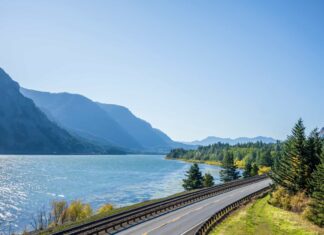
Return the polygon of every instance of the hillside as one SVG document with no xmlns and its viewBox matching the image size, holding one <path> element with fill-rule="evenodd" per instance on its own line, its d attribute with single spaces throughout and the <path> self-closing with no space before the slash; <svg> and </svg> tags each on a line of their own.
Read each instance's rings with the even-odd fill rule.
<svg viewBox="0 0 324 235">
<path fill-rule="evenodd" d="M 27 97 L 32 99 L 39 108 L 52 120 L 71 132 L 97 144 L 103 144 L 111 146 L 116 146 L 132 152 L 149 152 L 164 153 L 175 147 L 187 147 L 186 145 L 179 143 L 173 141 L 165 134 L 159 130 L 154 128 L 147 122 L 137 117 L 133 114 L 125 107 L 117 105 L 97 103 L 81 95 L 66 93 L 55 93 L 43 92 L 21 88 L 21 92 Z"/>
<path fill-rule="evenodd" d="M 112 104 L 108 104 L 96 103 L 125 130 L 139 143 L 140 143 L 143 148 L 149 151 L 166 151 L 175 146 L 180 145 L 174 142 L 174 141 L 161 131 L 157 129 L 152 127 L 151 124 L 137 117 L 132 113 L 125 107 L 117 105 Z"/>
<path fill-rule="evenodd" d="M 0 153 L 3 154 L 82 154 L 87 153 L 110 152 L 85 142 L 74 137 L 69 133 L 52 122 L 37 108 L 32 100 L 25 97 L 19 91 L 20 87 L 18 83 L 13 81 L 5 71 L 0 68 L 0 92 L 1 96 L 0 103 Z"/>
</svg>

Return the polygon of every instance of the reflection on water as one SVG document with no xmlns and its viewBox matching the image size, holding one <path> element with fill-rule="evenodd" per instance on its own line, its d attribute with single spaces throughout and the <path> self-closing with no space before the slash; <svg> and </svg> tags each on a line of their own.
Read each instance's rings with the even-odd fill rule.
<svg viewBox="0 0 324 235">
<path fill-rule="evenodd" d="M 164 197 L 182 191 L 182 179 L 190 164 L 178 161 L 165 160 L 163 155 L 128 155 L 66 156 L 10 156 L 0 155 L 0 227 L 8 230 L 9 223 L 17 232 L 22 230 L 30 225 L 31 219 L 42 207 L 48 207 L 51 201 L 60 199 L 71 200 L 80 199 L 91 204 L 95 209 L 104 203 L 111 203 L 118 207 L 155 198 Z M 219 182 L 219 175 L 220 167 L 204 165 L 200 165 L 203 172 L 209 171 L 215 178 L 215 182 Z"/>
</svg>

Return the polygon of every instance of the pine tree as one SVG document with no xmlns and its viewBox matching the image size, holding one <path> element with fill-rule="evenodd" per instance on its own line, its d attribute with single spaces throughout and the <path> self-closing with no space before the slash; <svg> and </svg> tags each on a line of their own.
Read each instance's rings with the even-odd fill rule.
<svg viewBox="0 0 324 235">
<path fill-rule="evenodd" d="M 311 179 L 312 173 L 316 170 L 316 166 L 321 163 L 322 145 L 322 141 L 320 137 L 319 133 L 317 129 L 314 129 L 310 134 L 307 140 L 306 145 L 307 157 L 307 161 L 305 177 L 310 180 L 308 180 L 307 184 L 308 182 L 307 190 L 310 194 L 312 190 Z"/>
<path fill-rule="evenodd" d="M 234 158 L 232 153 L 228 152 L 227 152 L 224 157 L 223 162 L 223 168 L 220 172 L 220 176 L 222 181 L 224 182 L 228 182 L 239 178 L 239 173 L 234 163 Z"/>
<path fill-rule="evenodd" d="M 258 175 L 259 168 L 258 168 L 257 164 L 254 163 L 252 166 L 251 172 L 251 176 L 254 176 Z"/>
<path fill-rule="evenodd" d="M 324 149 L 321 154 L 321 163 L 317 165 L 316 169 L 314 172 L 313 171 L 311 184 L 312 188 L 311 200 L 310 205 L 310 213 L 307 217 L 316 224 L 322 227 L 324 226 L 324 173 Z"/>
<path fill-rule="evenodd" d="M 287 140 L 284 145 L 283 155 L 280 159 L 276 164 L 271 175 L 272 179 L 278 184 L 286 188 L 290 191 L 294 193 L 301 191 L 307 188 L 307 170 L 308 158 L 307 156 L 306 145 L 305 128 L 301 119 L 300 118 L 292 131 L 292 136 L 289 136 Z"/>
<path fill-rule="evenodd" d="M 251 177 L 252 166 L 250 162 L 247 162 L 245 165 L 244 172 L 243 173 L 243 177 L 246 178 Z"/>
<path fill-rule="evenodd" d="M 257 160 L 259 166 L 272 166 L 272 158 L 270 150 L 265 151 L 267 152 L 261 153 L 260 154 L 260 155 L 258 159 Z"/>
<path fill-rule="evenodd" d="M 214 185 L 214 180 L 213 176 L 209 173 L 207 173 L 204 175 L 203 182 L 204 187 L 210 187 Z"/>
<path fill-rule="evenodd" d="M 183 180 L 183 188 L 188 191 L 190 190 L 202 188 L 203 186 L 203 179 L 202 174 L 200 171 L 198 164 L 194 163 L 186 173 L 186 179 Z"/>
</svg>

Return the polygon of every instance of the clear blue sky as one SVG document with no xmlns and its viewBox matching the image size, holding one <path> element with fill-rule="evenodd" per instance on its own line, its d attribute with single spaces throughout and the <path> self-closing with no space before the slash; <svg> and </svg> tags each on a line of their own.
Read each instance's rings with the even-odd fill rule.
<svg viewBox="0 0 324 235">
<path fill-rule="evenodd" d="M 162 0 L 158 1 L 80 1 L 31 1 L 0 0 L 0 66 L 24 87 L 53 92 L 65 91 L 82 94 L 94 100 L 109 103 L 114 103 L 126 106 L 136 114 L 164 131 L 176 140 L 190 140 L 203 138 L 209 135 L 229 137 L 264 135 L 284 139 L 299 117 L 303 118 L 308 128 L 324 126 L 324 1 L 309 0 L 299 1 L 258 1 L 187 1 Z"/>
</svg>

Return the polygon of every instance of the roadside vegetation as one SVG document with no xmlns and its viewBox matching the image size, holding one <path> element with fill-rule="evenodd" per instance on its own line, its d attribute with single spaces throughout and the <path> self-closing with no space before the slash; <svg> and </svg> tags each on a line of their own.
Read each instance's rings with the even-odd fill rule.
<svg viewBox="0 0 324 235">
<path fill-rule="evenodd" d="M 278 208 L 273 206 L 268 203 L 270 196 L 268 196 L 251 203 L 235 212 L 218 225 L 212 233 L 209 234 L 214 235 L 250 235 L 254 234 L 263 235 L 319 235 L 324 234 L 324 229 L 319 227 L 304 219 L 301 215 Z"/>
<path fill-rule="evenodd" d="M 31 225 L 34 231 L 42 231 L 47 229 L 51 229 L 67 224 L 71 224 L 76 222 L 83 221 L 93 216 L 98 216 L 107 214 L 115 209 L 111 204 L 105 204 L 101 206 L 98 210 L 94 212 L 94 211 L 90 204 L 86 203 L 83 203 L 79 200 L 72 201 L 70 204 L 64 200 L 60 201 L 53 201 L 51 205 L 51 210 L 48 214 L 45 210 L 41 210 L 32 220 Z"/>
<path fill-rule="evenodd" d="M 268 235 L 287 234 L 324 234 L 324 140 L 321 138 L 317 129 L 311 131 L 307 138 L 303 121 L 300 119 L 293 128 L 292 133 L 283 144 L 281 154 L 275 158 L 270 175 L 274 183 L 271 193 L 265 198 L 259 200 L 241 209 L 220 223 L 211 234 L 215 235 L 222 234 L 264 234 Z M 245 168 L 251 172 L 255 171 L 253 165 L 246 164 Z M 244 176 L 248 175 L 248 172 L 244 172 Z"/>
<path fill-rule="evenodd" d="M 321 138 L 317 129 L 314 130 L 306 137 L 304 124 L 302 120 L 299 120 L 296 124 L 292 131 L 292 133 L 284 143 L 282 155 L 276 160 L 274 166 L 270 175 L 275 183 L 275 187 L 271 195 L 269 202 L 273 205 L 284 209 L 302 214 L 303 216 L 319 226 L 324 227 L 324 144 L 324 140 Z"/>
<path fill-rule="evenodd" d="M 74 204 L 78 204 L 78 206 L 73 206 L 71 211 L 73 211 L 73 218 L 78 218 L 73 221 L 66 218 L 69 218 L 68 213 L 69 204 L 65 200 L 59 201 L 53 201 L 51 205 L 51 210 L 48 214 L 45 209 L 38 212 L 33 219 L 31 223 L 34 231 L 41 235 L 46 235 L 61 231 L 68 228 L 79 225 L 83 224 L 113 215 L 119 213 L 140 207 L 164 200 L 170 198 L 188 193 L 186 192 L 182 192 L 163 198 L 155 199 L 146 201 L 123 207 L 115 207 L 110 204 L 105 204 L 100 207 L 96 212 L 92 213 L 81 213 L 82 209 L 75 209 L 80 208 L 80 204 L 83 205 L 81 208 L 86 208 L 88 204 L 83 203 L 78 200 L 76 201 L 72 201 L 70 205 Z M 14 234 L 14 232 L 8 232 L 7 234 Z M 27 229 L 23 234 L 28 234 Z M 89 212 L 89 209 L 84 210 Z M 53 219 L 55 218 L 61 218 L 59 219 Z M 86 214 L 88 216 L 83 216 Z"/>
<path fill-rule="evenodd" d="M 297 213 L 321 227 L 324 225 L 324 139 L 320 137 L 319 131 L 315 129 L 306 137 L 303 121 L 300 118 L 292 130 L 292 134 L 282 143 L 270 144 L 257 143 L 245 144 L 240 144 L 232 146 L 219 143 L 204 147 L 200 147 L 196 150 L 174 149 L 167 156 L 168 159 L 174 159 L 198 161 L 210 161 L 221 162 L 224 169 L 220 172 L 222 181 L 227 182 L 239 178 L 237 167 L 244 168 L 243 176 L 245 178 L 259 174 L 268 173 L 275 183 L 272 191 L 270 195 L 269 203 L 274 206 Z"/>
</svg>

